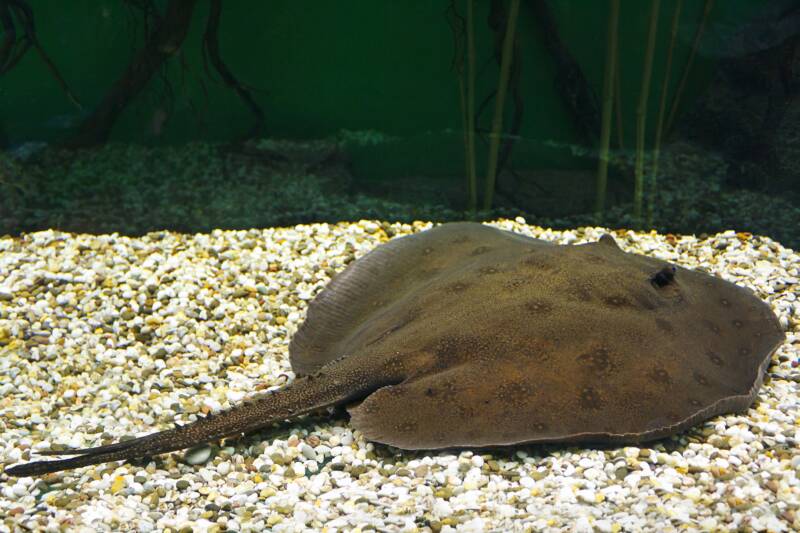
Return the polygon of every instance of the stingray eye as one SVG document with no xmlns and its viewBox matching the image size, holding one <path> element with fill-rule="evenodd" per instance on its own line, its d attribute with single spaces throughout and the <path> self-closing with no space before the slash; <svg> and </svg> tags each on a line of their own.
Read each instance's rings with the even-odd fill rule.
<svg viewBox="0 0 800 533">
<path fill-rule="evenodd" d="M 650 280 L 653 285 L 657 288 L 663 288 L 665 287 L 674 281 L 676 271 L 676 267 L 672 265 L 668 265 L 663 268 L 653 275 L 651 276 Z"/>
</svg>

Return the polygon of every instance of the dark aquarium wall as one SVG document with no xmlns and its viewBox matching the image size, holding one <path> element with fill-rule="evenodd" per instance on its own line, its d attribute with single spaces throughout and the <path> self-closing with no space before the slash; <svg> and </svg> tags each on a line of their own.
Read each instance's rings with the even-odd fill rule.
<svg viewBox="0 0 800 533">
<path fill-rule="evenodd" d="M 51 228 L 78 232 L 139 234 L 162 228 L 186 232 L 372 218 L 391 221 L 485 219 L 522 216 L 530 223 L 561 228 L 588 225 L 701 234 L 726 230 L 767 235 L 797 249 L 800 240 L 800 3 L 796 0 L 527 0 L 386 0 L 237 2 L 218 0 L 0 0 L 0 235 Z"/>
</svg>

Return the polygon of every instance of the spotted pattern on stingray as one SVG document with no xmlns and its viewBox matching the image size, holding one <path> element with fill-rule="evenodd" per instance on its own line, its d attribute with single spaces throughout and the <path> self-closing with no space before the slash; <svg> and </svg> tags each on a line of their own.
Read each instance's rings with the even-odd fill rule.
<svg viewBox="0 0 800 533">
<path fill-rule="evenodd" d="M 503 289 L 510 291 L 514 291 L 524 286 L 530 282 L 529 278 L 525 277 L 517 277 L 503 282 Z"/>
<path fill-rule="evenodd" d="M 607 305 L 611 307 L 619 308 L 624 307 L 630 307 L 631 305 L 629 301 L 626 297 L 619 295 L 611 295 L 603 298 L 603 302 Z"/>
<path fill-rule="evenodd" d="M 408 421 L 395 425 L 395 429 L 401 432 L 408 433 L 415 432 L 418 428 L 418 423 L 413 421 Z"/>
<path fill-rule="evenodd" d="M 603 408 L 603 402 L 598 392 L 593 387 L 586 387 L 581 390 L 579 405 L 583 408 L 593 410 L 597 410 Z"/>
<path fill-rule="evenodd" d="M 721 356 L 717 353 L 712 350 L 706 350 L 706 355 L 713 364 L 717 366 L 723 366 L 724 362 Z"/>
<path fill-rule="evenodd" d="M 518 379 L 504 384 L 498 388 L 497 395 L 498 399 L 504 404 L 512 408 L 520 408 L 528 404 L 531 400 L 531 398 L 535 392 L 535 388 L 532 383 L 524 379 Z"/>
<path fill-rule="evenodd" d="M 672 383 L 672 379 L 668 371 L 664 367 L 658 366 L 649 371 L 647 375 L 650 380 L 656 383 L 664 385 L 670 384 Z"/>
<path fill-rule="evenodd" d="M 570 285 L 568 292 L 569 299 L 580 301 L 578 302 L 588 302 L 592 300 L 592 292 L 593 288 L 591 283 L 577 281 Z"/>
<path fill-rule="evenodd" d="M 465 335 L 457 334 L 459 335 L 450 335 L 443 337 L 436 342 L 432 350 L 435 356 L 434 365 L 438 368 L 451 368 L 469 360 L 474 363 L 479 363 L 486 360 L 490 355 L 491 345 L 486 339 L 479 336 Z"/>
<path fill-rule="evenodd" d="M 550 259 L 546 257 L 542 256 L 538 254 L 534 254 L 526 256 L 522 259 L 521 263 L 526 267 L 544 271 L 549 271 L 555 269 L 555 267 Z"/>
<path fill-rule="evenodd" d="M 599 256 L 595 254 L 586 254 L 584 257 L 587 262 L 595 265 L 600 264 L 606 263 L 606 260 L 602 257 Z"/>
<path fill-rule="evenodd" d="M 429 279 L 440 274 L 442 270 L 438 268 L 423 268 L 414 271 L 416 275 L 414 276 L 418 279 Z"/>
<path fill-rule="evenodd" d="M 701 385 L 705 386 L 709 386 L 709 382 L 707 378 L 703 375 L 696 371 L 693 374 L 695 381 Z"/>
<path fill-rule="evenodd" d="M 702 322 L 710 331 L 718 335 L 721 334 L 721 328 L 715 323 L 709 320 L 705 319 Z"/>
<path fill-rule="evenodd" d="M 440 389 L 444 394 L 444 395 L 449 397 L 453 397 L 459 392 L 460 388 L 458 380 L 452 377 L 448 377 L 440 382 Z"/>
<path fill-rule="evenodd" d="M 469 405 L 457 404 L 454 407 L 457 414 L 460 418 L 466 420 L 470 420 L 474 418 L 477 409 Z"/>
<path fill-rule="evenodd" d="M 444 290 L 449 293 L 460 293 L 466 291 L 470 286 L 470 284 L 462 281 L 457 281 L 444 286 Z"/>
<path fill-rule="evenodd" d="M 480 246 L 473 249 L 470 254 L 471 256 L 475 256 L 482 255 L 490 251 L 491 249 L 490 247 L 486 246 Z"/>
<path fill-rule="evenodd" d="M 549 313 L 553 310 L 553 306 L 550 302 L 539 299 L 527 301 L 524 306 L 527 311 L 533 314 L 545 314 Z"/>
<path fill-rule="evenodd" d="M 656 318 L 655 322 L 658 328 L 668 333 L 674 333 L 674 328 L 671 323 L 667 320 L 659 318 Z"/>
<path fill-rule="evenodd" d="M 637 304 L 639 308 L 649 311 L 657 310 L 660 307 L 657 302 L 652 296 L 641 291 L 635 291 L 632 295 Z"/>
<path fill-rule="evenodd" d="M 615 370 L 616 366 L 612 361 L 610 351 L 605 347 L 601 346 L 579 355 L 577 359 L 596 374 L 601 375 L 607 374 Z"/>
</svg>

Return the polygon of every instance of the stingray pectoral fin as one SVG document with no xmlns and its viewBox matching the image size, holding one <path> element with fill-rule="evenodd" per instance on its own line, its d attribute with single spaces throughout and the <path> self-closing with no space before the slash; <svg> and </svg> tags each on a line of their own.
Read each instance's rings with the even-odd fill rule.
<svg viewBox="0 0 800 533">
<path fill-rule="evenodd" d="M 66 459 L 50 461 L 37 461 L 5 468 L 5 473 L 11 476 L 21 477 L 38 475 L 106 462 L 150 456 L 188 448 L 227 437 L 236 436 L 257 430 L 273 423 L 292 418 L 324 407 L 338 404 L 363 396 L 386 382 L 374 381 L 375 368 L 368 367 L 358 368 L 358 361 L 349 359 L 327 365 L 318 375 L 299 378 L 285 387 L 257 398 L 246 401 L 230 409 L 185 425 L 134 439 L 97 447 L 62 452 L 48 451 L 44 455 L 64 454 L 77 456 Z"/>
<path fill-rule="evenodd" d="M 367 439 L 405 449 L 433 449 L 470 446 L 488 446 L 521 442 L 526 435 L 516 435 L 522 431 L 537 432 L 535 423 L 528 427 L 508 415 L 511 410 L 529 410 L 520 403 L 533 401 L 531 397 L 525 397 L 526 384 L 518 383 L 518 390 L 500 389 L 508 384 L 503 382 L 504 377 L 466 364 L 442 370 L 392 386 L 383 387 L 367 397 L 360 405 L 350 408 L 351 424 L 362 432 Z"/>
</svg>

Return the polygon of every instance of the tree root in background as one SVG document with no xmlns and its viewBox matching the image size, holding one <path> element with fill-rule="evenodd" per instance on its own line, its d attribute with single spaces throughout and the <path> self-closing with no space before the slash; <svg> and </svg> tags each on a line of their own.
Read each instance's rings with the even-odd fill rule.
<svg viewBox="0 0 800 533">
<path fill-rule="evenodd" d="M 579 65 L 561 39 L 559 34 L 557 25 L 546 0 L 532 0 L 528 3 L 534 11 L 536 22 L 540 25 L 546 48 L 554 60 L 556 68 L 556 85 L 558 93 L 562 96 L 572 117 L 577 129 L 582 135 L 587 146 L 594 147 L 597 143 L 601 125 L 598 99 L 593 89 L 586 79 Z"/>
<path fill-rule="evenodd" d="M 2 44 L 0 44 L 0 77 L 14 68 L 31 47 L 37 52 L 68 98 L 78 109 L 82 108 L 78 100 L 53 62 L 40 43 L 36 33 L 33 12 L 26 0 L 0 0 L 0 26 L 2 26 L 3 34 Z M 21 27 L 23 31 L 21 36 L 17 37 L 17 26 Z"/>
<path fill-rule="evenodd" d="M 161 15 L 150 0 L 126 0 L 144 13 L 146 37 L 144 47 L 135 54 L 124 73 L 113 85 L 99 105 L 81 125 L 71 139 L 65 143 L 67 147 L 77 147 L 101 144 L 107 141 L 118 118 L 131 102 L 148 84 L 153 76 L 160 71 L 167 60 L 179 54 L 189 29 L 197 0 L 170 0 Z M 221 0 L 210 0 L 210 8 L 202 45 L 204 64 L 207 73 L 209 62 L 219 74 L 226 85 L 234 90 L 257 119 L 249 135 L 254 135 L 262 129 L 265 121 L 263 112 L 246 88 L 237 80 L 220 56 L 218 31 L 221 12 Z"/>
<path fill-rule="evenodd" d="M 456 72 L 459 88 L 459 96 L 464 134 L 465 158 L 465 166 L 467 181 L 467 203 L 469 211 L 473 213 L 477 210 L 477 173 L 475 151 L 475 114 L 474 110 L 475 80 L 474 4 L 474 0 L 467 0 L 467 11 L 466 18 L 460 15 L 457 9 L 455 0 L 451 0 L 446 12 L 448 22 L 453 33 L 454 41 L 454 51 L 453 68 Z"/>
<path fill-rule="evenodd" d="M 121 77 L 117 80 L 98 106 L 79 128 L 75 135 L 65 144 L 70 147 L 90 146 L 106 142 L 116 121 L 131 101 L 147 84 L 163 63 L 179 50 L 187 34 L 197 0 L 170 0 L 162 17 L 158 19 L 156 27 L 148 35 L 144 47 L 133 59 Z"/>
<path fill-rule="evenodd" d="M 205 32 L 203 36 L 203 54 L 204 66 L 208 74 L 208 62 L 210 62 L 221 77 L 226 86 L 234 90 L 240 98 L 253 114 L 256 122 L 247 137 L 253 137 L 264 129 L 265 123 L 265 115 L 250 93 L 235 77 L 227 66 L 222 60 L 219 53 L 219 44 L 218 31 L 221 12 L 221 0 L 210 0 L 210 10 Z"/>
</svg>

